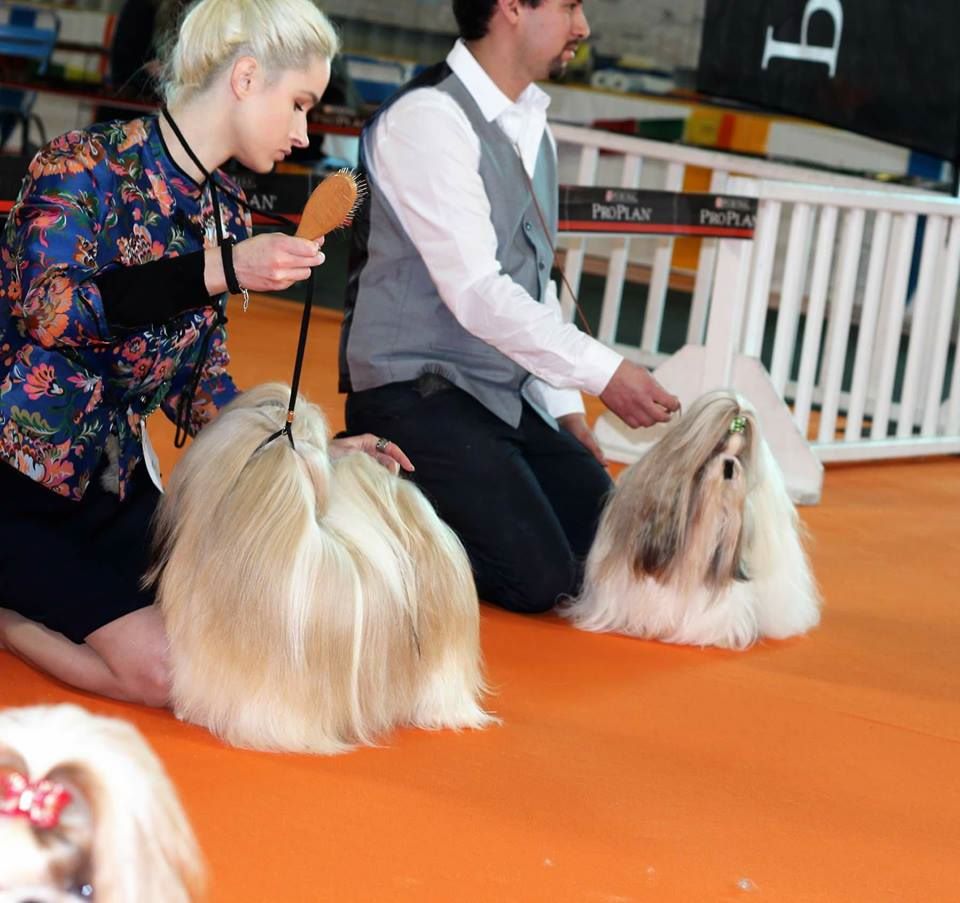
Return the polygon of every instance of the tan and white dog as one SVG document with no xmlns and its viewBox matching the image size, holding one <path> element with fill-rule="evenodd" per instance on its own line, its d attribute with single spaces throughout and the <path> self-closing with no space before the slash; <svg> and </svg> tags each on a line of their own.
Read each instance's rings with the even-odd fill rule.
<svg viewBox="0 0 960 903">
<path fill-rule="evenodd" d="M 198 898 L 203 876 L 198 847 L 174 789 L 157 757 L 134 727 L 125 721 L 93 715 L 72 704 L 52 707 L 41 706 L 0 711 L 0 900 L 4 903 L 55 903 L 93 898 L 100 903 L 185 903 Z"/>
<path fill-rule="evenodd" d="M 588 559 L 582 593 L 562 612 L 580 629 L 617 632 L 674 643 L 744 649 L 762 637 L 783 638 L 806 632 L 818 623 L 820 603 L 798 530 L 798 518 L 779 469 L 759 431 L 755 412 L 744 400 L 729 392 L 716 390 L 700 398 L 641 459 L 623 473 L 605 509 Z"/>
<path fill-rule="evenodd" d="M 206 727 L 232 745 L 261 749 L 335 754 L 357 744 L 371 744 L 394 726 L 481 728 L 491 721 L 478 702 L 484 689 L 479 644 L 479 611 L 470 565 L 462 545 L 417 488 L 359 452 L 331 460 L 327 425 L 319 407 L 300 400 L 290 442 L 287 434 L 271 439 L 285 423 L 289 388 L 269 383 L 242 394 L 202 431 L 174 470 L 158 512 L 158 598 L 170 638 L 174 710 L 179 717 Z"/>
</svg>

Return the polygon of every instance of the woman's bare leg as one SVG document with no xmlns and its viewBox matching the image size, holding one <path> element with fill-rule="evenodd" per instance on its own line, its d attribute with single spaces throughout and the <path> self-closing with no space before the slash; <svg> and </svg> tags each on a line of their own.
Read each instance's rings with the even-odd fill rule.
<svg viewBox="0 0 960 903">
<path fill-rule="evenodd" d="M 0 649 L 5 648 L 37 668 L 74 687 L 111 698 L 159 707 L 167 706 L 169 697 L 169 670 L 167 662 L 167 638 L 160 615 L 154 605 L 125 615 L 91 633 L 84 644 L 75 644 L 64 636 L 7 609 L 0 608 Z"/>
</svg>

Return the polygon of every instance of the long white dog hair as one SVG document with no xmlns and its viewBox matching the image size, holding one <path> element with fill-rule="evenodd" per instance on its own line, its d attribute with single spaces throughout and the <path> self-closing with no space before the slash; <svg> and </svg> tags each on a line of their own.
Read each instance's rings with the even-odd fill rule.
<svg viewBox="0 0 960 903">
<path fill-rule="evenodd" d="M 80 900 L 92 895 L 100 903 L 186 903 L 197 898 L 204 880 L 196 841 L 174 789 L 161 764 L 137 730 L 127 722 L 91 714 L 74 705 L 32 707 L 0 711 L 0 899 L 6 903 Z"/>
<path fill-rule="evenodd" d="M 643 457 L 624 472 L 606 506 L 586 566 L 584 586 L 579 597 L 562 612 L 577 626 L 591 631 L 613 631 L 675 643 L 743 649 L 761 637 L 782 638 L 808 631 L 819 622 L 819 598 L 801 542 L 797 513 L 787 493 L 781 473 L 758 428 L 755 411 L 743 399 L 728 391 L 715 391 L 702 396 Z"/>
<path fill-rule="evenodd" d="M 174 710 L 180 718 L 205 726 L 230 744 L 259 749 L 330 753 L 373 742 L 392 726 L 479 728 L 492 721 L 477 702 L 484 689 L 480 656 L 478 602 L 468 558 L 456 535 L 443 523 L 418 488 L 360 452 L 330 459 L 327 424 L 319 408 L 300 399 L 291 444 L 286 434 L 267 442 L 285 423 L 289 388 L 267 383 L 240 395 L 200 434 L 174 470 L 156 520 L 158 598 L 170 637 Z"/>
</svg>

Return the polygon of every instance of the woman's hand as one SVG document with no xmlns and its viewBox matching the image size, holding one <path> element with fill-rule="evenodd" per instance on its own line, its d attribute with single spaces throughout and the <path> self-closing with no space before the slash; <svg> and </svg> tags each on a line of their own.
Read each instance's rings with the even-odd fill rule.
<svg viewBox="0 0 960 903">
<path fill-rule="evenodd" d="M 315 241 L 277 233 L 258 235 L 238 243 L 232 249 L 234 267 L 239 285 L 251 291 L 276 291 L 286 289 L 296 282 L 307 279 L 312 268 L 323 263 L 326 257 L 320 250 L 324 241 L 323 237 Z M 204 276 L 206 288 L 210 295 L 216 295 L 227 290 L 220 247 L 206 248 Z"/>
<path fill-rule="evenodd" d="M 368 433 L 356 436 L 334 439 L 329 443 L 329 454 L 332 459 L 354 452 L 363 452 L 373 457 L 376 461 L 389 469 L 392 473 L 397 474 L 401 468 L 409 473 L 415 469 L 411 461 L 395 443 Z"/>
</svg>

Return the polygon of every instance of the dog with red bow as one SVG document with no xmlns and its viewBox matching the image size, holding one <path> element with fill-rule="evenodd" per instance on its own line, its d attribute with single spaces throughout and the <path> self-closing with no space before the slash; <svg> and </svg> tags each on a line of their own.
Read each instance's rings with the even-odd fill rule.
<svg viewBox="0 0 960 903">
<path fill-rule="evenodd" d="M 718 390 L 701 397 L 642 458 L 625 470 L 606 506 L 587 561 L 583 591 L 562 613 L 584 630 L 617 632 L 672 643 L 744 649 L 763 637 L 780 639 L 806 632 L 818 623 L 820 602 L 801 539 L 797 513 L 789 497 L 779 468 L 760 433 L 754 409 L 733 393 Z"/>
<path fill-rule="evenodd" d="M 200 434 L 174 470 L 158 512 L 158 598 L 170 639 L 174 712 L 183 719 L 206 727 L 230 744 L 247 748 L 329 754 L 377 741 L 387 730 L 404 725 L 426 728 L 481 728 L 492 721 L 478 703 L 484 690 L 479 643 L 479 608 L 470 565 L 463 547 L 418 488 L 361 452 L 331 457 L 326 420 L 319 408 L 300 399 L 289 432 L 285 430 L 290 389 L 270 383 L 241 394 Z"/>
<path fill-rule="evenodd" d="M 157 757 L 134 727 L 125 721 L 93 715 L 72 704 L 52 707 L 41 706 L 0 711 L 0 900 L 4 903 L 56 903 L 94 898 L 100 903 L 187 903 L 198 898 L 203 876 L 197 844 L 174 789 Z"/>
</svg>

